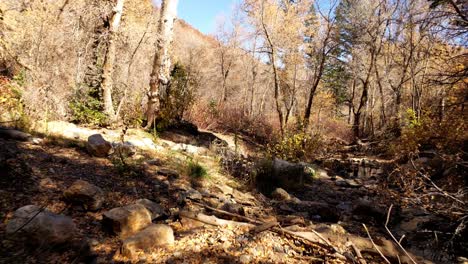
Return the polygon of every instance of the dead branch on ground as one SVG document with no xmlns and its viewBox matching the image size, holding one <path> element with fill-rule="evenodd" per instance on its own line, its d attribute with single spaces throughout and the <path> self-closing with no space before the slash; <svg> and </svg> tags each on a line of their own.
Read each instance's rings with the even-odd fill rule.
<svg viewBox="0 0 468 264">
<path fill-rule="evenodd" d="M 387 215 L 386 221 L 385 224 L 385 228 L 394 241 L 399 247 L 409 258 L 414 264 L 418 264 L 417 263 L 412 257 L 404 248 L 401 244 L 395 237 L 391 231 L 389 230 L 388 225 L 392 208 L 393 208 L 393 206 L 392 204 L 389 208 Z"/>
<path fill-rule="evenodd" d="M 364 223 L 363 226 L 372 244 L 377 251 L 384 260 L 389 264 L 391 264 L 391 263 L 385 256 L 381 251 L 377 245 L 375 243 L 372 238 L 366 225 Z"/>
</svg>

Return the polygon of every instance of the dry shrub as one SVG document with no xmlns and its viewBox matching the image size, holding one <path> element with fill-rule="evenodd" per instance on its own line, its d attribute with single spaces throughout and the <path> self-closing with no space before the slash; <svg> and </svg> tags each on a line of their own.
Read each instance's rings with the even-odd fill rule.
<svg viewBox="0 0 468 264">
<path fill-rule="evenodd" d="M 186 119 L 192 122 L 201 128 L 206 129 L 223 132 L 224 134 L 226 132 L 245 135 L 256 142 L 263 143 L 269 142 L 273 137 L 274 130 L 274 125 L 262 116 L 249 116 L 242 108 L 233 106 L 218 106 L 213 100 L 207 103 L 205 102 L 196 103 L 189 112 L 186 113 Z"/>
<path fill-rule="evenodd" d="M 327 135 L 328 138 L 337 138 L 345 141 L 346 142 L 352 142 L 354 138 L 353 137 L 351 125 L 347 124 L 347 122 L 343 120 L 340 120 L 336 118 L 327 118 L 322 121 L 321 129 L 321 134 Z"/>
<path fill-rule="evenodd" d="M 398 139 L 398 144 L 392 144 L 390 150 L 393 154 L 400 155 L 417 154 L 419 151 L 433 149 L 443 153 L 451 154 L 460 151 L 466 151 L 465 146 L 468 141 L 468 136 L 466 132 L 466 122 L 467 116 L 454 109 L 447 112 L 445 116 L 440 120 L 439 116 L 433 112 L 427 112 L 423 114 L 421 118 L 417 119 L 413 111 L 409 109 L 406 115 L 406 125 L 402 130 L 402 136 Z"/>
<path fill-rule="evenodd" d="M 23 129 L 28 129 L 30 124 L 29 119 L 25 112 L 23 100 L 22 96 L 23 94 L 23 79 L 21 74 L 13 77 L 13 79 L 9 79 L 5 77 L 0 76 L 0 123 L 1 125 L 5 124 L 11 126 Z"/>
</svg>

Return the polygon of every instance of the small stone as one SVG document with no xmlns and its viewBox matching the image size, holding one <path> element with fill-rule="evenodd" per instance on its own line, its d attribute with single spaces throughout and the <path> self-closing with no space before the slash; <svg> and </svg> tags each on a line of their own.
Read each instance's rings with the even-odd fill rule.
<svg viewBox="0 0 468 264">
<path fill-rule="evenodd" d="M 161 166 L 163 165 L 163 161 L 160 159 L 152 159 L 145 162 L 146 163 L 149 165 L 157 166 Z"/>
<path fill-rule="evenodd" d="M 159 247 L 163 247 L 174 243 L 174 233 L 171 227 L 167 225 L 157 224 L 152 224 L 134 235 L 124 240 L 121 248 L 121 252 L 123 256 L 133 259 L 137 256 L 139 251 L 148 252 L 155 248 Z"/>
<path fill-rule="evenodd" d="M 246 264 L 251 263 L 252 259 L 252 257 L 248 255 L 241 255 L 239 259 L 239 262 L 243 264 Z"/>
<path fill-rule="evenodd" d="M 245 216 L 245 213 L 244 208 L 242 205 L 233 203 L 226 203 L 220 208 L 223 210 L 234 214 L 238 214 L 244 216 Z"/>
<path fill-rule="evenodd" d="M 112 148 L 112 144 L 104 139 L 101 134 L 94 134 L 89 137 L 86 146 L 89 153 L 90 154 L 97 157 L 104 157 L 108 156 Z"/>
<path fill-rule="evenodd" d="M 64 198 L 73 204 L 81 205 L 87 210 L 95 211 L 101 208 L 104 200 L 104 194 L 102 190 L 98 187 L 88 182 L 81 180 L 77 180 L 66 190 L 64 192 Z"/>
<path fill-rule="evenodd" d="M 291 198 L 291 196 L 285 190 L 281 188 L 278 188 L 274 190 L 271 195 L 273 199 L 281 201 L 290 200 Z"/>
<path fill-rule="evenodd" d="M 119 235 L 123 238 L 130 236 L 145 228 L 151 224 L 151 213 L 143 205 L 139 204 L 127 205 L 129 206 L 115 208 L 111 210 L 104 213 L 102 222 L 103 224 L 103 228 L 115 234 Z"/>
<path fill-rule="evenodd" d="M 274 251 L 280 253 L 285 253 L 285 249 L 280 245 L 274 245 Z"/>
<path fill-rule="evenodd" d="M 184 201 L 188 199 L 193 200 L 202 200 L 203 196 L 197 190 L 193 189 L 186 190 L 188 191 L 183 192 L 179 195 L 178 202 L 181 203 L 186 202 Z"/>
<path fill-rule="evenodd" d="M 179 173 L 173 170 L 165 168 L 160 168 L 162 169 L 159 169 L 157 173 L 160 175 L 166 176 L 170 178 L 179 178 Z"/>
<path fill-rule="evenodd" d="M 136 153 L 136 147 L 134 146 L 129 142 L 126 142 L 122 143 L 113 143 L 113 147 L 114 153 L 117 157 L 123 157 L 125 158 L 134 156 Z"/>
</svg>

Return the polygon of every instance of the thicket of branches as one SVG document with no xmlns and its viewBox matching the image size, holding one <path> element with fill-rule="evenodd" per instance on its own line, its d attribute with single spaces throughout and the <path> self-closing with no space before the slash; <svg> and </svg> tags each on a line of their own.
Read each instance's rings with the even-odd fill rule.
<svg viewBox="0 0 468 264">
<path fill-rule="evenodd" d="M 188 119 L 205 128 L 246 134 L 263 142 L 288 142 L 288 138 L 303 134 L 301 144 L 313 135 L 309 141 L 317 143 L 318 134 L 344 139 L 350 142 L 362 139 L 399 139 L 403 147 L 390 149 L 394 153 L 416 151 L 425 145 L 458 151 L 465 141 L 467 85 L 467 29 L 466 6 L 460 1 L 390 0 L 279 1 L 275 0 L 243 0 L 233 11 L 233 16 L 223 20 L 214 36 L 205 36 L 182 21 L 177 22 L 174 31 L 174 41 L 170 54 L 173 71 L 174 100 L 183 111 L 175 111 L 173 106 L 166 110 L 177 120 Z M 0 63 L 2 74 L 10 78 L 20 91 L 24 114 L 35 119 L 62 119 L 101 125 L 108 119 L 103 100 L 103 72 L 110 44 L 115 42 L 115 61 L 111 70 L 113 106 L 119 119 L 136 126 L 143 122 L 158 32 L 159 11 L 149 1 L 126 0 L 120 27 L 114 38 L 112 25 L 116 1 L 83 0 L 79 1 L 19 1 L 8 0 L 0 2 L 1 28 Z M 2 119 L 10 119 L 4 112 Z"/>
</svg>

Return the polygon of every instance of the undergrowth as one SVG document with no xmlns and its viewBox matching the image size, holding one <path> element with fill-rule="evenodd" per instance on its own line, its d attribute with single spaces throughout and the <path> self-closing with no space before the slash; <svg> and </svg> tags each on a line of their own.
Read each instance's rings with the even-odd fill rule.
<svg viewBox="0 0 468 264">
<path fill-rule="evenodd" d="M 187 162 L 187 173 L 190 177 L 198 179 L 208 178 L 208 172 L 206 168 L 197 161 L 192 158 L 189 158 Z"/>
</svg>

